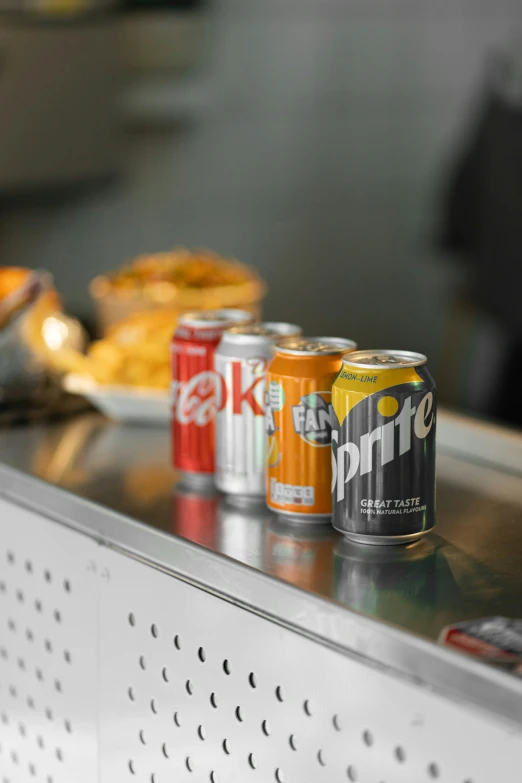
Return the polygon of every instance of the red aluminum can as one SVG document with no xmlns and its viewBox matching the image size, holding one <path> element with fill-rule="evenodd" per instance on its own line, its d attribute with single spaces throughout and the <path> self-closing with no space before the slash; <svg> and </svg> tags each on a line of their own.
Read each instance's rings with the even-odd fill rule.
<svg viewBox="0 0 522 783">
<path fill-rule="evenodd" d="M 215 412 L 225 399 L 222 381 L 215 372 L 214 365 L 215 351 L 225 329 L 233 325 L 251 323 L 254 319 L 252 314 L 242 310 L 225 309 L 183 314 L 180 318 L 171 344 L 173 464 L 187 482 L 206 484 L 213 480 L 215 465 Z"/>
</svg>

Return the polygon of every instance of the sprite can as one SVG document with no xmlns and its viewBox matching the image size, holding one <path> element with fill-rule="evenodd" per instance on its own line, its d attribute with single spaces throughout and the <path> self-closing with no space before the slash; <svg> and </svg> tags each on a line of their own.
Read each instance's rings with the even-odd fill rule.
<svg viewBox="0 0 522 783">
<path fill-rule="evenodd" d="M 427 358 L 421 354 L 404 351 L 379 350 L 353 352 L 343 357 L 342 366 L 332 388 L 333 423 L 332 432 L 332 486 L 333 526 L 346 536 L 361 543 L 376 544 L 408 543 L 417 539 L 435 526 L 435 454 L 436 386 L 427 368 Z"/>
</svg>

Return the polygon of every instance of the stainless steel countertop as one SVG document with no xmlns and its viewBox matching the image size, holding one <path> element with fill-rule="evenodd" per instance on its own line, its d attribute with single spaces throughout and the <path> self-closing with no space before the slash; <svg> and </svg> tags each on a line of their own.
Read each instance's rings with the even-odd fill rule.
<svg viewBox="0 0 522 783">
<path fill-rule="evenodd" d="M 345 543 L 328 525 L 293 524 L 276 517 L 262 504 L 243 506 L 213 492 L 200 495 L 178 484 L 170 465 L 168 432 L 163 428 L 115 425 L 96 415 L 86 415 L 63 423 L 16 428 L 0 434 L 0 493 L 138 557 L 232 599 L 353 654 L 362 655 L 420 681 L 522 723 L 522 681 L 434 643 L 445 625 L 473 618 L 497 615 L 522 617 L 522 437 L 447 415 L 439 418 L 438 487 L 438 523 L 435 531 L 409 547 L 361 547 Z M 72 493 L 79 501 L 27 478 L 34 477 Z M 299 591 L 284 589 L 281 580 Z"/>
</svg>

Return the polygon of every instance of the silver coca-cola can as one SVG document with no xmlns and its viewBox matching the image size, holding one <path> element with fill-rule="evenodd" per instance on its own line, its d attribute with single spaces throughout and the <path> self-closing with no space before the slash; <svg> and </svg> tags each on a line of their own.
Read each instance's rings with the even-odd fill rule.
<svg viewBox="0 0 522 783">
<path fill-rule="evenodd" d="M 225 493 L 251 497 L 263 497 L 265 493 L 265 453 L 266 447 L 265 412 L 265 391 L 266 369 L 273 354 L 273 346 L 281 339 L 302 334 L 301 328 L 293 324 L 278 322 L 266 322 L 256 325 L 235 326 L 225 331 L 216 351 L 214 359 L 216 372 L 221 381 L 224 397 L 216 416 L 216 444 L 215 481 L 218 488 Z"/>
</svg>

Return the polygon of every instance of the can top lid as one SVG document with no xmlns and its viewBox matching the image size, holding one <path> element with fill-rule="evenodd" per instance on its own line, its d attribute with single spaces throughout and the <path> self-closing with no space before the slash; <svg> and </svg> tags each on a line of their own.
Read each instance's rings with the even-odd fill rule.
<svg viewBox="0 0 522 783">
<path fill-rule="evenodd" d="M 253 341 L 265 343 L 267 342 L 271 343 L 278 339 L 287 337 L 300 335 L 302 331 L 297 325 L 283 322 L 264 322 L 257 324 L 247 324 L 230 327 L 224 332 L 223 339 L 227 342 L 232 342 L 236 343 Z"/>
<path fill-rule="evenodd" d="M 356 343 L 348 339 L 336 337 L 293 337 L 284 340 L 276 346 L 278 352 L 287 355 L 322 355 L 344 353 L 355 350 L 358 347 Z"/>
<path fill-rule="evenodd" d="M 423 354 L 407 351 L 383 349 L 376 350 L 361 350 L 343 356 L 343 364 L 360 368 L 379 369 L 396 369 L 402 367 L 413 367 L 422 365 L 427 362 L 427 357 Z"/>
<path fill-rule="evenodd" d="M 224 327 L 228 324 L 241 323 L 253 323 L 254 317 L 250 312 L 237 309 L 227 308 L 223 309 L 207 310 L 190 312 L 181 314 L 178 320 L 178 325 L 185 325 L 197 328 Z"/>
</svg>

